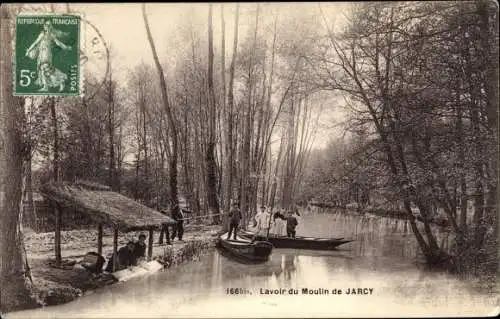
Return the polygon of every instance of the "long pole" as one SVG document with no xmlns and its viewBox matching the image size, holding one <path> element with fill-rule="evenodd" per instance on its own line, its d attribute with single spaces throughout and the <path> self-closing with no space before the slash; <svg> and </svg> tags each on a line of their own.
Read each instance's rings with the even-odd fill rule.
<svg viewBox="0 0 500 319">
<path fill-rule="evenodd" d="M 154 232 L 153 228 L 151 228 L 149 229 L 148 246 L 148 261 L 150 261 L 152 260 L 153 248 L 153 240 Z M 167 235 L 168 237 L 168 234 Z"/>
<path fill-rule="evenodd" d="M 200 218 L 211 217 L 221 215 L 225 214 L 224 213 L 220 213 L 218 214 L 209 214 L 200 216 L 196 216 L 188 218 L 182 218 L 181 220 L 185 221 L 188 220 L 196 219 Z"/>
<path fill-rule="evenodd" d="M 269 219 L 268 226 L 267 230 L 266 239 L 268 239 L 270 231 L 270 228 L 273 215 L 272 217 L 272 211 L 271 211 Z"/>
<path fill-rule="evenodd" d="M 98 254 L 101 255 L 102 255 L 103 239 L 103 226 L 104 225 L 100 224 L 98 226 Z"/>
<path fill-rule="evenodd" d="M 59 266 L 61 265 L 61 214 L 61 210 L 58 203 L 54 201 L 53 202 L 52 204 L 55 211 L 55 251 L 56 265 Z"/>
</svg>

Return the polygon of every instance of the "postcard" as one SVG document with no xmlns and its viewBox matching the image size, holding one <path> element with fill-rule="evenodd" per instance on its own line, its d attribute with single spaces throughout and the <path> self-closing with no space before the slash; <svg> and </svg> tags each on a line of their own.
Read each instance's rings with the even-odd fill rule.
<svg viewBox="0 0 500 319">
<path fill-rule="evenodd" d="M 0 190 L 1 317 L 7 318 L 350 318 L 499 316 L 498 119 L 498 3 L 489 0 L 463 2 L 439 1 L 386 2 L 120 3 L 22 3 L 1 5 Z"/>
</svg>

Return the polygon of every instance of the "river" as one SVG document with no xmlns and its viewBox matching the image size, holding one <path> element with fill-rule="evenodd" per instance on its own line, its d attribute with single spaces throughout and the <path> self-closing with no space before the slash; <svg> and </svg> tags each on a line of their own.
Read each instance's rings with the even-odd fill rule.
<svg viewBox="0 0 500 319">
<path fill-rule="evenodd" d="M 304 212 L 299 219 L 298 234 L 331 237 L 349 237 L 357 240 L 342 246 L 336 251 L 327 252 L 303 250 L 275 249 L 267 263 L 254 265 L 242 265 L 214 251 L 202 257 L 200 261 L 187 264 L 152 275 L 103 288 L 67 304 L 7 314 L 6 318 L 83 318 L 96 317 L 103 318 L 216 317 L 337 317 L 485 316 L 499 313 L 498 293 L 476 285 L 471 281 L 460 280 L 442 272 L 431 271 L 418 261 L 418 250 L 413 236 L 404 221 L 372 216 L 364 217 L 334 213 L 312 213 Z M 444 233 L 442 244 L 447 241 Z"/>
</svg>

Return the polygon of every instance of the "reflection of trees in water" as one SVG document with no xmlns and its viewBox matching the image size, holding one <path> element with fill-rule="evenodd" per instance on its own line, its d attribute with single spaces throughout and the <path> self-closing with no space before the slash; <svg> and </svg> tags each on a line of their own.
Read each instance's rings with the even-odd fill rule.
<svg viewBox="0 0 500 319">
<path fill-rule="evenodd" d="M 289 255 L 285 254 L 283 255 L 282 256 L 282 267 L 284 274 L 284 278 L 286 282 L 290 282 L 292 277 L 292 275 L 296 270 L 296 256 L 294 255 Z"/>
<path fill-rule="evenodd" d="M 217 275 L 223 268 L 220 262 L 217 258 L 217 253 L 211 255 L 204 256 L 201 262 L 184 263 L 157 273 L 137 281 L 130 281 L 123 285 L 129 287 L 126 289 L 135 291 L 126 293 L 135 300 L 147 301 L 145 299 L 155 295 L 162 295 L 177 290 L 181 290 L 187 285 L 194 290 L 202 290 L 210 287 L 214 285 L 220 285 L 220 280 Z"/>
<path fill-rule="evenodd" d="M 111 291 L 111 304 L 114 306 L 116 306 L 118 299 L 119 298 L 117 298 L 119 294 L 115 293 L 112 293 Z"/>
<path fill-rule="evenodd" d="M 352 273 L 355 280 L 356 285 L 357 285 L 361 286 L 361 281 L 359 276 L 359 272 L 357 268 L 354 264 L 352 260 L 352 258 L 345 258 L 344 261 L 346 268 L 350 270 L 351 274 Z"/>
<path fill-rule="evenodd" d="M 275 275 L 280 275 L 282 271 L 281 266 L 281 261 L 271 257 L 266 263 L 251 264 L 247 264 L 233 260 L 229 255 L 220 254 L 220 250 L 217 254 L 220 256 L 213 258 L 218 258 L 219 276 L 217 281 L 220 283 L 230 280 L 239 279 L 243 279 L 247 277 L 263 277 Z"/>
<path fill-rule="evenodd" d="M 332 215 L 332 221 L 337 221 L 337 225 L 341 225 L 343 229 L 343 233 L 347 234 L 349 229 L 351 229 L 351 235 L 357 240 L 350 247 L 354 248 L 356 254 L 360 256 L 383 256 L 387 257 L 394 256 L 406 258 L 415 258 L 416 254 L 416 243 L 407 237 L 408 231 L 407 221 L 405 220 L 387 218 L 378 216 L 366 215 L 359 216 L 357 215 L 348 215 L 337 213 Z"/>
<path fill-rule="evenodd" d="M 213 287 L 220 283 L 221 277 L 222 272 L 221 257 L 218 253 L 214 253 L 216 254 L 213 254 L 212 266 L 211 285 Z"/>
</svg>

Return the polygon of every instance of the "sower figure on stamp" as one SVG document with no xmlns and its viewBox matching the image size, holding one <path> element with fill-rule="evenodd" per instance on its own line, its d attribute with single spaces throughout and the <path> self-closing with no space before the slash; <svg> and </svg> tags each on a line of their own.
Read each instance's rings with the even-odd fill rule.
<svg viewBox="0 0 500 319">
<path fill-rule="evenodd" d="M 26 51 L 26 54 L 29 58 L 37 60 L 37 72 L 38 76 L 35 83 L 42 88 L 38 91 L 47 92 L 50 87 L 59 87 L 59 91 L 63 91 L 65 82 L 67 78 L 66 74 L 54 67 L 52 47 L 54 43 L 62 49 L 67 51 L 71 50 L 71 46 L 63 44 L 58 38 L 67 34 L 54 28 L 49 19 L 43 24 L 43 29 L 37 38 Z"/>
<path fill-rule="evenodd" d="M 237 238 L 237 231 L 241 218 L 242 220 L 242 215 L 240 210 L 239 209 L 239 204 L 235 201 L 232 208 L 229 212 L 228 217 L 229 215 L 229 230 L 228 234 L 227 239 L 229 239 L 234 230 L 234 234 L 233 237 L 235 241 Z"/>
</svg>

